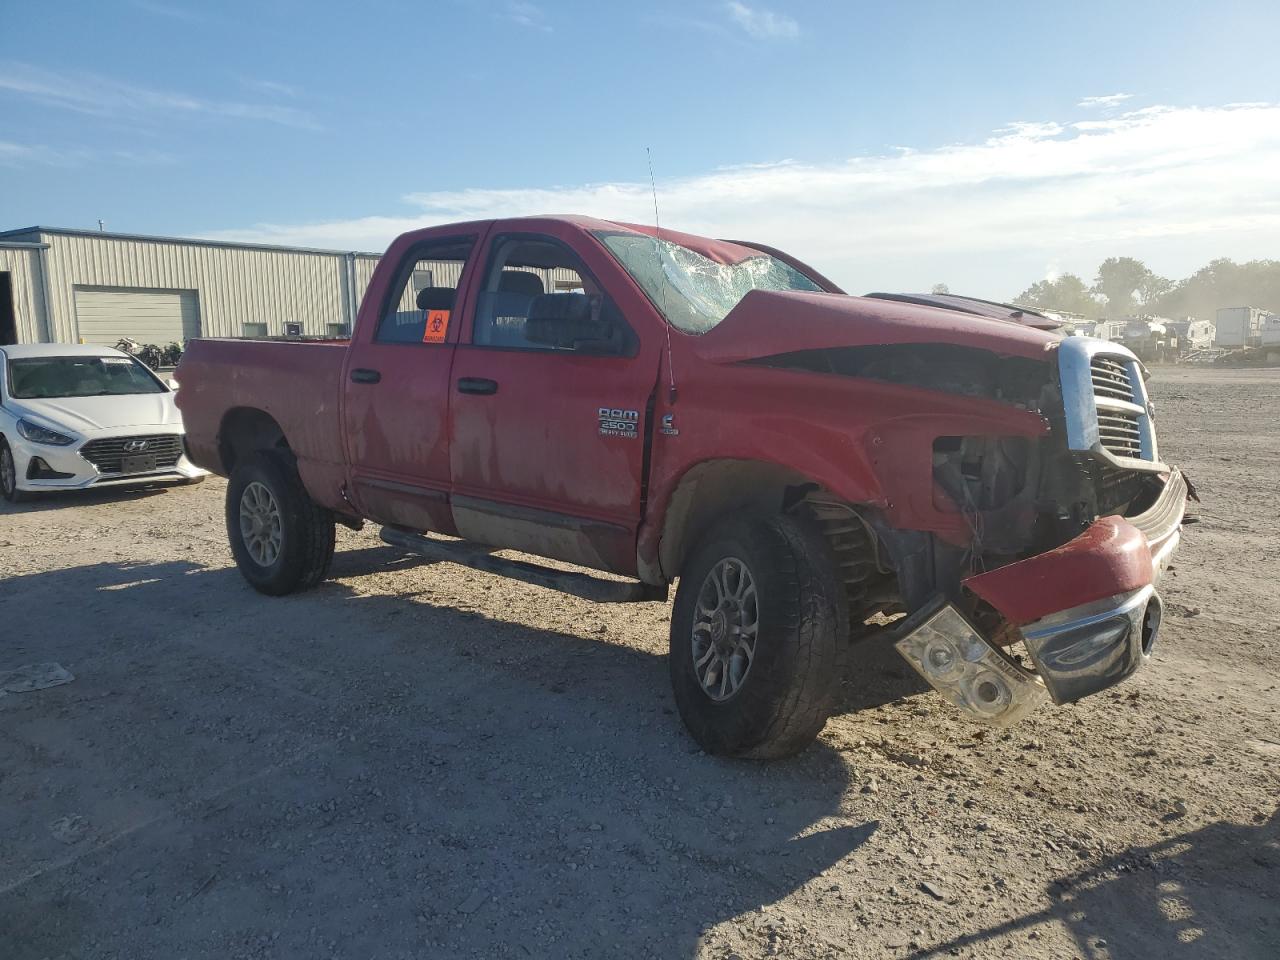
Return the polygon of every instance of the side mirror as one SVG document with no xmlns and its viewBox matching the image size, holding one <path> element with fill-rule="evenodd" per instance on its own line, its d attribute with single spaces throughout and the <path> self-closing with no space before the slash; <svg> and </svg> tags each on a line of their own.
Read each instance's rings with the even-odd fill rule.
<svg viewBox="0 0 1280 960">
<path fill-rule="evenodd" d="M 571 349 L 586 352 L 608 352 L 616 347 L 617 330 L 614 324 L 600 318 L 600 297 L 576 293 L 542 294 L 533 298 L 525 329 L 525 337 L 529 342 L 560 349 Z"/>
</svg>

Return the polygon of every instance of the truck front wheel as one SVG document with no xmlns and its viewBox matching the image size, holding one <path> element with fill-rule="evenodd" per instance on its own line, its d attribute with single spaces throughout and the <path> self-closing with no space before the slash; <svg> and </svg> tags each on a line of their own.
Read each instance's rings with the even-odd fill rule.
<svg viewBox="0 0 1280 960">
<path fill-rule="evenodd" d="M 307 493 L 293 463 L 281 453 L 264 451 L 252 454 L 235 467 L 226 494 L 226 527 L 233 556 L 242 575 L 257 590 L 268 595 L 282 595 L 316 586 L 325 576 L 331 563 L 335 542 L 335 526 L 332 514 L 315 504 Z"/>
<path fill-rule="evenodd" d="M 801 751 L 817 737 L 833 708 L 840 679 L 839 656 L 848 636 L 848 608 L 827 543 L 814 525 L 797 516 L 736 517 L 721 523 L 691 552 L 682 570 L 671 623 L 669 663 L 677 707 L 693 738 L 710 754 L 764 759 L 784 757 Z"/>
</svg>

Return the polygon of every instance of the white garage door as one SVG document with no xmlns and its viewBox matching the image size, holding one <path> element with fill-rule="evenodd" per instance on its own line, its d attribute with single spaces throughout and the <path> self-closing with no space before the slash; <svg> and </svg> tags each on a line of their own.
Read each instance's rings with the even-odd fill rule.
<svg viewBox="0 0 1280 960">
<path fill-rule="evenodd" d="M 112 346 L 123 337 L 129 337 L 141 344 L 153 344 L 162 347 L 174 342 L 181 344 L 187 339 L 199 336 L 199 308 L 197 291 L 191 290 L 170 290 L 135 288 L 78 288 L 74 289 L 79 338 L 85 343 Z"/>
</svg>

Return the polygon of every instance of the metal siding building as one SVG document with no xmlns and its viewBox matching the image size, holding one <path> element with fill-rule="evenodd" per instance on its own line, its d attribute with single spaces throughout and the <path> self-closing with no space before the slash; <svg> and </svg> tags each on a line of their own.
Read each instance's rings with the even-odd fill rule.
<svg viewBox="0 0 1280 960">
<path fill-rule="evenodd" d="M 46 314 L 44 276 L 42 261 L 46 249 L 40 244 L 0 239 L 0 342 L 7 338 L 20 343 L 37 342 L 48 339 L 44 324 Z M 2 302 L 7 293 L 8 302 Z"/>
<path fill-rule="evenodd" d="M 113 342 L 124 334 L 143 342 L 164 342 L 192 337 L 282 336 L 285 322 L 299 321 L 306 336 L 341 336 L 347 333 L 379 255 L 171 238 L 163 238 L 37 227 L 0 234 L 0 271 L 9 274 L 18 342 Z"/>
</svg>

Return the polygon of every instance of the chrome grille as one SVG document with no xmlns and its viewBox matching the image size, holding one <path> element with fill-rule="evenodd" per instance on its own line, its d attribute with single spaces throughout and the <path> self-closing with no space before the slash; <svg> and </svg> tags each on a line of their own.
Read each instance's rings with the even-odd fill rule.
<svg viewBox="0 0 1280 960">
<path fill-rule="evenodd" d="M 1091 379 L 1095 395 L 1130 402 L 1134 401 L 1134 394 L 1130 371 L 1128 365 L 1120 359 L 1103 355 L 1096 355 L 1091 359 L 1090 368 Z"/>
<path fill-rule="evenodd" d="M 1096 493 L 1096 505 L 1099 517 L 1114 514 L 1127 515 L 1130 506 L 1143 492 L 1143 472 L 1115 467 L 1098 459 L 1081 455 L 1080 467 L 1085 477 Z"/>
<path fill-rule="evenodd" d="M 79 451 L 80 455 L 95 466 L 103 474 L 121 473 L 124 456 L 139 455 L 156 456 L 157 469 L 173 468 L 182 454 L 182 436 L 178 434 L 164 434 L 105 438 L 89 441 Z M 145 449 L 125 449 L 127 444 L 146 443 Z"/>
<path fill-rule="evenodd" d="M 1103 408 L 1098 409 L 1098 424 L 1099 438 L 1103 447 L 1118 457 L 1142 458 L 1142 442 L 1138 415 L 1129 411 Z"/>
<path fill-rule="evenodd" d="M 1120 344 L 1085 337 L 1066 337 L 1058 345 L 1058 361 L 1068 449 L 1091 454 L 1120 468 L 1150 470 L 1163 469 L 1158 456 L 1155 431 L 1140 362 L 1134 354 Z"/>
</svg>

